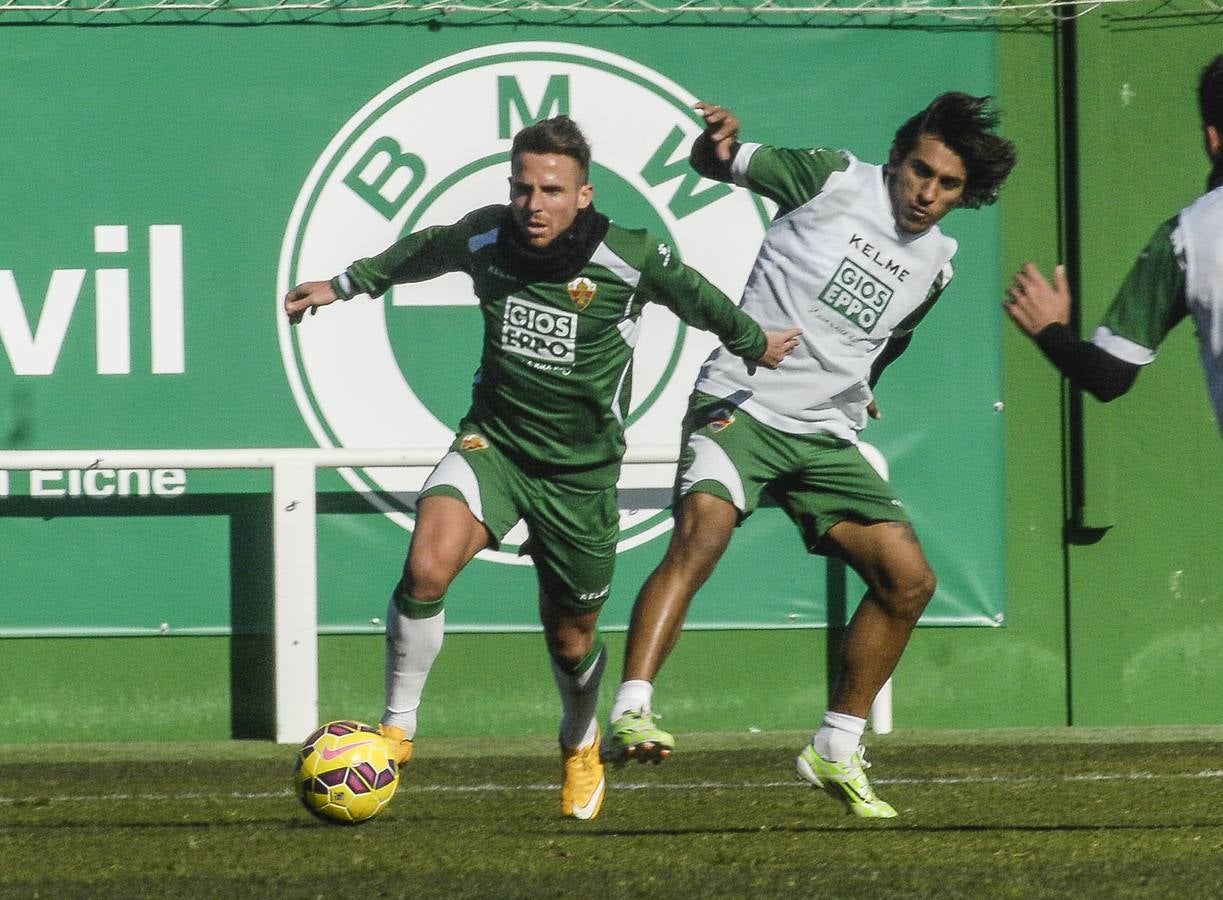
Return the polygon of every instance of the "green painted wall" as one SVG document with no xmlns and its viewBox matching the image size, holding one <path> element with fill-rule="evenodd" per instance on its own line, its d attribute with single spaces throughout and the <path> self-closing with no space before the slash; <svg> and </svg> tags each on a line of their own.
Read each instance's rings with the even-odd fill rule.
<svg viewBox="0 0 1223 900">
<path fill-rule="evenodd" d="M 1223 702 L 1202 688 L 1220 675 L 1219 558 L 1204 524 L 1220 499 L 1218 446 L 1187 329 L 1181 330 L 1131 395 L 1111 409 L 1087 411 L 1089 513 L 1114 524 L 1093 546 L 1065 546 L 1063 395 L 1061 381 L 1009 324 L 1003 331 L 1007 619 L 1005 627 L 919 629 L 896 675 L 897 728 L 1219 721 Z M 1205 169 L 1195 135 L 1191 93 L 1193 74 L 1206 56 L 1223 48 L 1219 28 L 1132 31 L 1091 15 L 1078 24 L 1085 321 L 1093 324 L 1148 232 L 1197 193 Z M 0 711 L 15 739 L 204 739 L 257 734 L 266 721 L 230 699 L 248 696 L 251 668 L 267 667 L 255 640 L 217 637 L 99 638 L 0 641 Z M 659 681 L 658 704 L 675 730 L 801 729 L 816 724 L 827 688 L 824 631 L 689 632 Z M 1021 161 L 1000 206 L 1003 240 L 999 285 L 1026 258 L 1048 268 L 1058 257 L 1062 209 L 1057 122 L 1058 74 L 1054 34 L 1035 30 L 997 35 L 999 95 L 1008 132 L 1019 144 Z M 452 635 L 430 681 L 421 728 L 440 737 L 494 729 L 547 736 L 555 730 L 556 700 L 539 635 Z M 375 635 L 321 638 L 321 716 L 377 717 L 381 701 L 382 640 Z M 230 593 L 257 605 L 240 607 L 248 629 L 259 629 L 259 577 L 232 584 Z M 1000 296 L 955 296 L 954 303 L 974 304 L 981 317 L 1001 317 Z M 623 636 L 611 634 L 607 695 L 615 683 Z M 212 519 L 208 536 L 225 547 L 225 519 Z M 964 219 L 958 236 L 970 239 L 971 219 Z M 234 515 L 228 527 L 241 529 L 244 515 Z M 1122 84 L 1134 93 L 1123 105 Z"/>
<path fill-rule="evenodd" d="M 897 124 L 943 87 L 993 92 L 995 40 L 990 32 L 842 29 L 605 28 L 576 44 L 570 29 L 493 28 L 9 28 L 0 44 L 0 104 L 16 122 L 0 149 L 0 168 L 23 172 L 23 189 L 37 204 L 12 203 L 0 251 L 0 450 L 85 447 L 444 447 L 469 400 L 480 318 L 461 274 L 326 311 L 289 330 L 278 304 L 291 283 L 330 274 L 389 243 L 416 223 L 446 221 L 504 195 L 512 117 L 568 109 L 588 131 L 596 151 L 599 207 L 620 221 L 648 227 L 737 297 L 765 226 L 748 192 L 697 184 L 680 145 L 700 132 L 689 98 L 712 96 L 742 113 L 749 133 L 791 147 L 817 140 L 880 160 Z M 118 497 L 106 469 L 39 478 L 0 463 L 1 569 L 10 603 L 0 605 L 0 635 L 135 634 L 223 634 L 240 608 L 227 591 L 247 567 L 232 559 L 225 529 L 243 490 L 263 499 L 263 475 L 193 470 L 182 474 L 179 496 Z M 989 626 L 1004 612 L 1002 420 L 991 411 L 999 390 L 999 321 L 977 297 L 998 293 L 998 210 L 953 215 L 952 233 L 963 233 L 953 299 L 940 305 L 880 399 L 888 414 L 867 436 L 883 452 L 942 579 L 928 617 Z M 428 471 L 320 472 L 319 621 L 326 632 L 374 633 L 407 539 L 411 497 Z M 806 555 L 791 523 L 767 508 L 740 535 L 690 615 L 693 625 L 770 627 L 823 624 L 823 563 Z M 673 443 L 695 372 L 713 343 L 655 306 L 645 314 L 636 353 L 629 445 Z M 535 626 L 535 577 L 512 537 L 500 554 L 481 554 L 454 583 L 450 629 L 502 631 Z M 633 594 L 663 553 L 670 475 L 664 470 L 626 522 L 605 624 L 625 624 Z M 378 135 L 408 149 L 426 175 L 408 181 L 399 219 L 348 184 Z M 776 81 L 766 98 L 751 79 L 728 79 L 720 60 L 732 52 Z M 65 146 L 97 148 L 72 164 L 76 189 L 63 190 L 65 163 L 44 153 L 51 133 Z M 357 58 L 340 78 L 326 68 L 286 69 L 269 60 Z M 741 603 L 738 573 L 764 552 L 774 564 L 754 571 L 756 597 Z M 896 84 L 878 78 L 874 52 L 909 61 Z M 345 488 L 344 479 L 381 492 L 397 522 Z M 183 349 L 177 367 L 154 361 L 170 344 Z M 76 475 L 85 495 L 55 500 Z M 818 50 L 822 64 L 813 72 L 802 53 Z M 159 312 L 178 305 L 181 328 Z M 183 273 L 154 289 L 154 274 Z M 197 76 L 200 59 L 211 66 L 207 84 Z M 98 84 L 124 86 L 118 94 L 98 94 Z"/>
<path fill-rule="evenodd" d="M 1176 329 L 1130 394 L 1107 406 L 1084 402 L 1084 524 L 1109 528 L 1097 543 L 1070 546 L 1072 720 L 1077 724 L 1211 723 L 1220 721 L 1223 708 L 1214 689 L 1223 678 L 1223 559 L 1215 527 L 1223 493 L 1219 434 L 1206 394 L 1190 321 Z M 1202 194 L 1208 170 L 1195 94 L 1201 66 L 1223 50 L 1223 22 L 1171 16 L 1145 22 L 1120 16 L 1086 17 L 1079 25 L 1080 158 L 1083 334 L 1093 329 L 1132 262 L 1158 224 Z"/>
<path fill-rule="evenodd" d="M 202 740 L 254 735 L 245 725 L 251 720 L 231 703 L 231 684 L 240 695 L 251 670 L 234 671 L 229 639 L 214 637 L 7 639 L 0 654 L 0 678 L 9 688 L 0 699 L 0 716 L 8 723 L 5 740 Z M 667 691 L 667 718 L 686 730 L 802 729 L 822 711 L 824 691 L 823 631 L 800 631 L 696 632 L 688 635 L 660 681 L 660 691 Z M 552 736 L 557 724 L 555 688 L 540 634 L 451 634 L 428 685 L 425 734 L 456 736 L 494 731 Z M 381 714 L 383 641 L 371 636 L 324 636 L 320 641 L 320 713 L 323 719 L 349 717 L 375 719 Z M 612 659 L 622 659 L 623 633 L 606 635 Z M 605 707 L 618 680 L 610 672 L 604 683 Z M 761 659 L 785 660 L 785 665 L 763 668 Z"/>
</svg>

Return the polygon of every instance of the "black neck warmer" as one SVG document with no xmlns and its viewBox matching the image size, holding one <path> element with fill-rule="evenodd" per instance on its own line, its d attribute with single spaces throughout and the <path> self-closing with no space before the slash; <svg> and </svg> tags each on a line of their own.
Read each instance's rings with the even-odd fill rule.
<svg viewBox="0 0 1223 900">
<path fill-rule="evenodd" d="M 1223 185 L 1223 154 L 1215 159 L 1213 168 L 1210 176 L 1208 180 L 1208 190 L 1213 190 Z"/>
<path fill-rule="evenodd" d="M 566 282 L 574 278 L 585 267 L 609 228 L 610 220 L 595 210 L 592 204 L 579 211 L 572 225 L 545 247 L 537 248 L 530 244 L 514 219 L 511 208 L 507 207 L 504 220 L 499 230 L 496 246 L 514 276 L 526 282 Z"/>
</svg>

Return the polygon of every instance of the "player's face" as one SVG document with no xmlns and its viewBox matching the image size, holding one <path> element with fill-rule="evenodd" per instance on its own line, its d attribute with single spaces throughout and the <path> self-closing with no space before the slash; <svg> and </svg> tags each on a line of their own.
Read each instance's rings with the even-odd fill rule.
<svg viewBox="0 0 1223 900">
<path fill-rule="evenodd" d="M 963 197 L 967 176 L 966 168 L 961 158 L 938 138 L 922 133 L 910 153 L 902 159 L 889 161 L 888 189 L 895 219 L 900 230 L 912 234 L 920 233 L 940 221 Z"/>
<path fill-rule="evenodd" d="M 560 154 L 524 152 L 513 158 L 510 182 L 510 203 L 516 220 L 531 245 L 538 248 L 546 247 L 572 224 L 579 211 L 590 204 L 594 188 L 583 180 L 578 162 L 570 156 Z"/>
</svg>

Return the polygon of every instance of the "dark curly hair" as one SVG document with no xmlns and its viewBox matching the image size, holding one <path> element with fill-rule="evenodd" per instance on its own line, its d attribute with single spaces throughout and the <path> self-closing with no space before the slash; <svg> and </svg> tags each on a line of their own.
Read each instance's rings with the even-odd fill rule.
<svg viewBox="0 0 1223 900">
<path fill-rule="evenodd" d="M 591 148 L 579 126 L 565 114 L 539 121 L 523 128 L 514 137 L 511 150 L 511 160 L 525 152 L 545 154 L 557 154 L 571 157 L 578 163 L 582 183 L 588 183 L 591 158 Z"/>
<path fill-rule="evenodd" d="M 1213 126 L 1223 130 L 1223 53 L 1213 58 L 1202 71 L 1199 83 L 1198 96 L 1203 126 Z"/>
<path fill-rule="evenodd" d="M 947 92 L 938 96 L 923 110 L 906 121 L 896 132 L 891 150 L 891 160 L 894 164 L 905 158 L 913 149 L 922 135 L 936 137 L 959 156 L 965 165 L 967 180 L 963 197 L 959 205 L 966 208 L 976 208 L 996 202 L 1002 184 L 1016 164 L 1017 153 L 1013 143 L 993 133 L 999 122 L 999 112 L 990 106 L 991 97 L 977 97 L 958 92 Z"/>
</svg>

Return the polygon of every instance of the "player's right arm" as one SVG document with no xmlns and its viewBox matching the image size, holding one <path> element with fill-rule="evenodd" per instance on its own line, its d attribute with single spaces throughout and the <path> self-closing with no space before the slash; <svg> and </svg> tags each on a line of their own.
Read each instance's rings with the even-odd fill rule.
<svg viewBox="0 0 1223 900">
<path fill-rule="evenodd" d="M 699 174 L 715 180 L 737 184 L 776 202 L 781 214 L 794 210 L 818 194 L 832 174 L 847 169 L 851 158 L 840 152 L 823 148 L 801 149 L 784 149 L 756 143 L 739 143 L 740 121 L 729 109 L 703 102 L 695 106 L 706 120 L 706 130 L 695 140 L 690 156 L 690 163 Z"/>
<path fill-rule="evenodd" d="M 328 281 L 311 281 L 298 284 L 287 293 L 284 299 L 284 309 L 291 324 L 299 324 L 308 309 L 313 316 L 318 308 L 334 302 L 340 298 Z"/>
<path fill-rule="evenodd" d="M 1183 316 L 1183 287 L 1179 304 L 1174 296 L 1165 296 L 1162 304 L 1152 293 L 1152 280 L 1144 274 L 1149 256 L 1144 252 L 1114 301 L 1094 341 L 1082 341 L 1070 324 L 1070 312 L 1073 302 L 1064 267 L 1056 266 L 1051 284 L 1033 263 L 1027 263 L 1015 274 L 1004 308 L 1018 327 L 1034 341 L 1045 356 L 1075 387 L 1087 391 L 1104 403 L 1126 394 L 1135 382 L 1141 367 L 1154 359 L 1156 347 L 1173 324 Z M 1124 336 L 1120 331 L 1130 331 L 1132 336 Z M 1136 319 L 1141 327 L 1134 329 Z M 1141 312 L 1125 313 L 1127 309 Z"/>
<path fill-rule="evenodd" d="M 1056 266 L 1052 283 L 1029 261 L 1014 276 L 1004 308 L 1017 325 L 1071 383 L 1105 403 L 1125 394 L 1134 384 L 1142 367 L 1155 360 L 1159 346 L 1170 330 L 1188 315 L 1184 263 L 1178 216 L 1163 222 L 1152 235 L 1122 284 L 1091 341 L 1083 341 L 1069 324 L 1072 299 L 1064 267 Z"/>
<path fill-rule="evenodd" d="M 699 174 L 718 181 L 729 182 L 733 180 L 731 164 L 739 147 L 738 137 L 740 125 L 738 118 L 728 109 L 703 101 L 696 103 L 695 108 L 705 118 L 706 128 L 694 143 L 690 156 L 690 163 Z"/>
<path fill-rule="evenodd" d="M 299 323 L 307 309 L 312 314 L 320 307 L 361 294 L 379 297 L 394 284 L 422 281 L 450 272 L 468 270 L 470 257 L 469 240 L 483 228 L 495 228 L 503 207 L 488 207 L 469 214 L 453 225 L 431 226 L 409 234 L 375 256 L 355 261 L 343 272 L 328 281 L 303 282 L 286 293 L 284 308 L 292 324 Z"/>
</svg>

